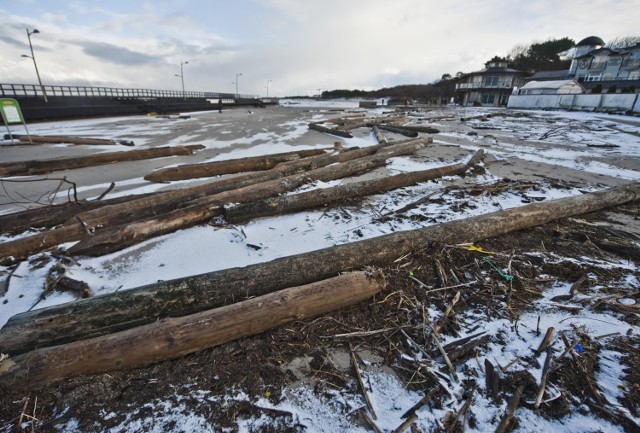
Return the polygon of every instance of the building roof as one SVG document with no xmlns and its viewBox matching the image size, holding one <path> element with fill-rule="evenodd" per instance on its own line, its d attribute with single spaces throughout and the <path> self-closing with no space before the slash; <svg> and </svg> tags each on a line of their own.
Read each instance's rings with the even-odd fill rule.
<svg viewBox="0 0 640 433">
<path fill-rule="evenodd" d="M 617 51 L 612 49 L 601 47 L 602 48 L 595 49 L 588 52 L 581 56 L 574 57 L 576 58 L 576 59 L 589 57 L 593 57 L 604 52 L 608 52 L 610 56 L 611 55 L 616 55 L 621 54 Z"/>
<path fill-rule="evenodd" d="M 463 74 L 462 77 L 466 77 L 474 75 L 481 75 L 494 73 L 505 74 L 524 74 L 524 72 L 514 69 L 506 67 L 494 67 L 490 68 L 486 68 L 481 70 Z"/>
<path fill-rule="evenodd" d="M 576 44 L 576 46 L 584 46 L 597 45 L 604 46 L 605 42 L 600 38 L 596 36 L 590 36 L 586 38 L 585 38 Z"/>
<path fill-rule="evenodd" d="M 551 71 L 539 71 L 535 73 L 531 76 L 526 79 L 526 81 L 546 81 L 553 80 L 566 79 L 570 76 L 568 70 L 553 70 Z"/>
<path fill-rule="evenodd" d="M 531 81 L 525 84 L 521 89 L 558 89 L 566 85 L 576 85 L 580 86 L 580 84 L 573 80 L 552 80 L 548 81 Z"/>
</svg>

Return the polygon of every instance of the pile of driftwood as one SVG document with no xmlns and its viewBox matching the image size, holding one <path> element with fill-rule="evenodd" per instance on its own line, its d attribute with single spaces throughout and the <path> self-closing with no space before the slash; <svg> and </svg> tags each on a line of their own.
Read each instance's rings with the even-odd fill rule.
<svg viewBox="0 0 640 433">
<path fill-rule="evenodd" d="M 329 248 L 241 268 L 235 268 L 158 283 L 134 289 L 15 315 L 0 332 L 0 352 L 14 355 L 0 364 L 0 385 L 19 383 L 32 386 L 71 375 L 127 368 L 168 359 L 278 325 L 286 321 L 331 311 L 324 306 L 312 311 L 300 309 L 309 302 L 305 285 L 312 284 L 312 292 L 319 291 L 319 305 L 335 300 L 337 308 L 372 295 L 384 287 L 379 277 L 358 273 L 340 278 L 345 284 L 331 293 L 326 287 L 333 287 L 335 274 L 388 263 L 412 251 L 426 249 L 435 242 L 456 243 L 475 242 L 513 231 L 542 224 L 562 218 L 614 206 L 637 199 L 640 193 L 639 184 L 542 203 L 536 203 L 513 209 Z M 295 297 L 282 289 L 293 288 L 293 293 L 303 293 L 300 305 L 287 303 Z M 219 317 L 227 311 L 230 318 L 242 318 L 240 323 L 229 324 Z M 267 316 L 241 315 L 245 308 L 256 309 Z M 276 306 L 284 306 L 283 318 L 276 313 Z M 362 294 L 353 287 L 363 287 Z M 137 349 L 149 345 L 149 350 Z"/>
<path fill-rule="evenodd" d="M 473 242 L 558 219 L 622 204 L 639 198 L 640 183 L 565 199 L 541 203 L 348 244 L 275 260 L 271 262 L 183 278 L 16 315 L 0 331 L 0 352 L 12 356 L 0 363 L 0 385 L 38 386 L 50 381 L 78 374 L 87 374 L 134 367 L 173 358 L 294 320 L 331 311 L 372 296 L 384 287 L 384 279 L 377 270 L 361 271 L 364 267 L 382 265 L 416 249 L 425 249 L 434 242 L 458 243 Z M 205 164 L 161 171 L 147 177 L 159 181 L 253 171 L 183 189 L 108 200 L 75 202 L 0 216 L 0 225 L 6 233 L 19 233 L 31 227 L 44 228 L 41 232 L 0 245 L 0 258 L 7 261 L 24 259 L 33 254 L 53 249 L 66 242 L 78 242 L 64 253 L 72 255 L 100 255 L 119 250 L 152 237 L 205 222 L 217 215 L 224 215 L 232 221 L 241 221 L 264 215 L 296 211 L 354 197 L 386 191 L 443 176 L 462 175 L 481 159 L 482 151 L 470 156 L 469 162 L 289 196 L 279 196 L 308 182 L 338 179 L 383 166 L 388 158 L 410 154 L 427 146 L 431 140 L 420 138 L 357 149 L 338 149 L 328 152 L 299 152 Z"/>
<path fill-rule="evenodd" d="M 245 170 L 249 166 L 254 170 L 260 165 L 266 169 L 214 180 L 203 185 L 177 190 L 107 200 L 70 203 L 0 216 L 0 223 L 6 233 L 20 233 L 30 228 L 44 228 L 42 232 L 0 245 L 0 259 L 22 260 L 30 255 L 55 248 L 62 243 L 78 241 L 67 253 L 75 255 L 100 255 L 119 250 L 149 238 L 205 222 L 215 216 L 226 212 L 234 214 L 234 218 L 250 218 L 249 214 L 241 216 L 241 208 L 234 210 L 232 204 L 253 202 L 287 192 L 309 182 L 334 180 L 383 166 L 388 158 L 400 155 L 408 155 L 428 145 L 430 139 L 420 138 L 403 142 L 355 149 L 347 149 L 308 156 L 316 152 L 267 156 L 250 161 L 245 159 L 206 164 L 179 169 L 162 170 L 155 178 L 166 175 L 181 178 L 202 177 L 208 169 L 215 175 Z M 322 204 L 342 199 L 348 194 L 352 196 L 361 196 L 400 187 L 446 175 L 463 174 L 470 164 L 455 164 L 451 166 L 385 178 L 378 183 L 354 183 L 348 191 L 336 189 L 326 193 Z M 317 206 L 318 200 L 307 196 L 309 203 L 305 205 L 297 204 L 298 208 Z M 471 158 L 470 163 L 476 163 L 478 158 Z"/>
</svg>

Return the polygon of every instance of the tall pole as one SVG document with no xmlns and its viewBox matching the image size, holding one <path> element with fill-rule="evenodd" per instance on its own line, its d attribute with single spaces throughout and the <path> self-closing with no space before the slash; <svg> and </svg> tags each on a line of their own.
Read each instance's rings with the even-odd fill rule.
<svg viewBox="0 0 640 433">
<path fill-rule="evenodd" d="M 183 65 L 190 63 L 187 61 L 182 62 L 181 60 L 180 69 L 180 75 L 176 75 L 174 76 L 179 76 L 181 79 L 182 85 L 182 89 L 183 97 L 184 101 L 186 101 L 186 97 L 184 81 Z"/>
<path fill-rule="evenodd" d="M 48 100 L 45 89 L 42 83 L 38 69 L 34 53 L 30 36 L 33 34 L 39 33 L 39 30 L 35 29 L 34 30 L 30 32 L 28 28 L 26 28 L 26 30 L 28 38 L 30 48 L 31 56 L 24 56 L 26 57 L 30 57 L 33 61 L 37 76 L 38 81 L 40 86 L 43 93 L 44 101 L 48 103 Z"/>
<path fill-rule="evenodd" d="M 238 77 L 244 75 L 241 73 L 237 73 L 236 76 L 235 84 L 236 88 L 236 98 L 240 97 L 239 96 L 238 87 Z"/>
<path fill-rule="evenodd" d="M 266 90 L 266 96 L 268 99 L 269 95 L 269 83 L 273 80 L 269 80 L 267 81 Z"/>
</svg>

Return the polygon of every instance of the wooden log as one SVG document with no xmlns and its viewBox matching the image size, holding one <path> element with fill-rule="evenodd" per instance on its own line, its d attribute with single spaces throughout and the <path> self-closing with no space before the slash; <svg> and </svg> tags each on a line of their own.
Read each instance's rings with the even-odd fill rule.
<svg viewBox="0 0 640 433">
<path fill-rule="evenodd" d="M 112 198 L 104 200 L 80 200 L 76 202 L 68 202 L 40 207 L 7 214 L 0 215 L 0 226 L 2 233 L 9 234 L 17 234 L 22 233 L 33 228 L 46 228 L 60 225 L 77 215 L 91 210 L 110 205 L 120 204 L 129 201 L 144 197 L 147 197 L 155 193 L 149 193 L 132 196 L 125 196 Z"/>
<path fill-rule="evenodd" d="M 341 185 L 329 188 L 318 189 L 298 194 L 278 196 L 257 201 L 238 204 L 225 205 L 224 211 L 227 221 L 234 224 L 255 218 L 296 212 L 337 202 L 350 198 L 354 198 L 383 192 L 446 176 L 460 175 L 468 169 L 466 164 L 459 163 L 452 165 L 414 172 L 410 172 L 384 178 Z"/>
<path fill-rule="evenodd" d="M 110 139 L 100 139 L 84 137 L 70 136 L 46 136 L 30 135 L 31 136 L 20 135 L 19 137 L 13 136 L 19 139 L 21 143 L 43 143 L 47 144 L 66 143 L 80 145 L 119 145 L 132 146 L 134 145 L 133 141 L 128 140 Z"/>
<path fill-rule="evenodd" d="M 525 389 L 525 385 L 519 385 L 509 400 L 506 407 L 505 412 L 497 428 L 496 429 L 496 433 L 504 433 L 508 432 L 512 424 L 512 421 Z"/>
<path fill-rule="evenodd" d="M 536 354 L 539 354 L 545 351 L 547 347 L 551 342 L 552 341 L 555 329 L 554 327 L 549 327 L 546 332 L 544 337 L 539 346 L 535 351 Z"/>
<path fill-rule="evenodd" d="M 186 202 L 202 197 L 267 181 L 327 166 L 332 164 L 345 162 L 372 155 L 381 152 L 391 151 L 401 144 L 418 143 L 426 144 L 431 143 L 431 139 L 421 139 L 403 143 L 398 143 L 393 146 L 380 145 L 363 148 L 349 149 L 339 152 L 310 157 L 282 163 L 270 170 L 262 172 L 241 175 L 228 179 L 222 179 L 203 185 L 180 190 L 164 192 L 150 197 L 144 197 L 125 204 L 98 209 L 78 215 L 78 217 L 92 226 L 99 225 L 107 226 L 112 221 L 126 222 L 166 212 L 172 210 Z"/>
<path fill-rule="evenodd" d="M 408 137 L 412 137 L 413 138 L 418 137 L 418 132 L 414 131 L 408 130 L 405 128 L 394 126 L 383 125 L 379 125 L 379 129 L 383 130 L 403 135 Z"/>
<path fill-rule="evenodd" d="M 122 226 L 104 229 L 90 237 L 86 237 L 68 250 L 70 254 L 97 256 L 120 250 L 147 239 L 205 222 L 214 216 L 222 214 L 224 204 L 256 200 L 290 191 L 310 181 L 329 181 L 349 176 L 384 165 L 388 157 L 404 154 L 412 153 L 424 147 L 424 143 L 414 142 L 387 148 L 373 155 L 274 180 L 261 183 L 201 198 L 184 204 L 184 208 Z"/>
<path fill-rule="evenodd" d="M 547 354 L 542 372 L 540 384 L 537 391 L 537 394 L 534 406 L 537 410 L 541 404 L 543 399 L 546 386 L 548 378 L 552 364 L 553 352 L 551 346 L 546 347 Z"/>
<path fill-rule="evenodd" d="M 494 402 L 497 402 L 499 398 L 500 378 L 498 372 L 490 361 L 485 357 L 485 370 L 486 378 L 485 376 L 486 393 L 487 397 L 492 398 Z"/>
<path fill-rule="evenodd" d="M 293 321 L 307 319 L 345 307 L 369 298 L 384 288 L 385 280 L 381 272 L 371 273 L 356 272 L 345 274 L 326 280 L 290 288 L 216 309 L 178 318 L 164 319 L 154 323 L 109 335 L 59 346 L 36 350 L 4 361 L 0 365 L 0 385 L 11 386 L 37 387 L 48 382 L 72 376 L 100 373 L 139 367 L 178 357 L 271 329 Z"/>
<path fill-rule="evenodd" d="M 377 125 L 373 125 L 372 128 L 374 134 L 378 143 L 383 144 L 387 144 L 388 142 L 387 138 L 385 137 L 380 129 Z"/>
<path fill-rule="evenodd" d="M 325 154 L 325 151 L 320 149 L 314 149 L 310 150 L 304 150 L 260 156 L 218 161 L 205 163 L 184 165 L 157 170 L 145 176 L 144 179 L 153 182 L 164 182 L 205 177 L 210 177 L 249 171 L 259 171 L 268 170 L 285 161 L 290 161 L 313 156 Z"/>
<path fill-rule="evenodd" d="M 58 171 L 79 168 L 102 165 L 125 161 L 132 161 L 180 155 L 190 155 L 204 147 L 200 145 L 164 147 L 145 149 L 139 149 L 128 151 L 104 153 L 78 157 L 23 161 L 4 163 L 0 163 L 0 176 L 20 176 L 42 174 Z"/>
<path fill-rule="evenodd" d="M 401 126 L 397 126 L 398 128 L 409 131 L 425 133 L 439 133 L 440 131 L 439 129 L 432 127 L 427 126 L 411 125 L 403 125 Z"/>
<path fill-rule="evenodd" d="M 485 153 L 483 149 L 479 149 L 479 150 L 475 152 L 475 154 L 471 157 L 467 163 L 467 167 L 470 168 L 476 165 L 484 159 Z"/>
<path fill-rule="evenodd" d="M 490 340 L 490 336 L 486 335 L 481 337 L 474 340 L 469 341 L 454 349 L 450 351 L 445 349 L 451 362 L 456 363 L 460 360 L 469 355 L 471 351 L 475 349 L 478 346 L 484 344 Z"/>
<path fill-rule="evenodd" d="M 170 191 L 148 195 L 140 196 L 134 200 L 105 206 L 76 215 L 59 228 L 0 244 L 0 259 L 21 260 L 32 254 L 49 250 L 64 242 L 76 241 L 86 236 L 87 227 L 91 233 L 104 229 L 115 227 L 130 222 L 142 220 L 151 216 L 169 213 L 198 198 L 228 191 L 232 189 L 239 191 L 244 187 L 314 169 L 337 163 L 342 163 L 377 154 L 387 157 L 404 152 L 411 152 L 413 146 L 423 146 L 432 141 L 426 139 L 420 139 L 387 146 L 372 146 L 368 148 L 358 149 L 286 162 L 263 174 L 255 175 L 244 175 L 182 190 Z M 212 215 L 218 215 L 217 208 Z M 234 201 L 242 201 L 234 197 Z"/>
<path fill-rule="evenodd" d="M 344 122 L 342 126 L 342 130 L 347 131 L 363 127 L 365 127 L 368 123 L 363 120 L 356 120 L 352 121 Z"/>
<path fill-rule="evenodd" d="M 474 243 L 507 233 L 540 225 L 568 217 L 600 210 L 637 200 L 640 196 L 640 182 L 628 185 L 556 200 L 532 203 L 524 206 L 430 226 L 421 229 L 394 233 L 375 238 L 331 247 L 240 268 L 234 268 L 152 284 L 137 288 L 14 315 L 0 331 L 0 352 L 11 354 L 22 353 L 37 347 L 44 347 L 117 331 L 155 321 L 160 317 L 181 316 L 235 302 L 246 297 L 260 296 L 268 292 L 328 278 L 339 272 L 358 269 L 368 265 L 383 265 L 413 251 L 432 247 L 434 242 L 444 242 L 449 244 Z"/>
<path fill-rule="evenodd" d="M 337 136 L 347 138 L 351 138 L 353 137 L 351 133 L 333 128 L 329 128 L 322 126 L 317 123 L 311 123 L 307 126 L 311 129 Z"/>
</svg>

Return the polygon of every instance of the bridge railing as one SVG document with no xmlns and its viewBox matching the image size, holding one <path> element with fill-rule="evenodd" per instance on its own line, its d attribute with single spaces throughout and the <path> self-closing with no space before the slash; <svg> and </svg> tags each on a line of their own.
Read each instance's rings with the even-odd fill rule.
<svg viewBox="0 0 640 433">
<path fill-rule="evenodd" d="M 147 89 L 102 87 L 88 86 L 65 86 L 45 85 L 44 87 L 47 97 L 93 97 L 153 99 L 178 99 L 182 98 L 191 99 L 257 99 L 259 96 L 244 94 L 237 95 L 230 93 L 188 91 L 163 90 Z M 43 97 L 43 91 L 41 86 L 30 84 L 0 84 L 0 97 L 5 97 L 9 98 L 18 97 Z"/>
</svg>

